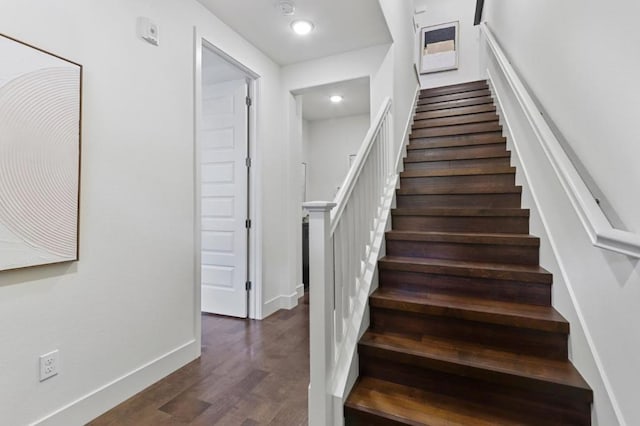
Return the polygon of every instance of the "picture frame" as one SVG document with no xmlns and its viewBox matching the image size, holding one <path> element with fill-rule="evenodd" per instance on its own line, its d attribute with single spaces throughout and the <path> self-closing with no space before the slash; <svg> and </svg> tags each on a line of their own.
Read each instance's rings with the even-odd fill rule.
<svg viewBox="0 0 640 426">
<path fill-rule="evenodd" d="M 452 22 L 424 27 L 421 29 L 420 46 L 420 74 L 426 74 L 458 69 L 459 55 L 459 21 Z"/>
<path fill-rule="evenodd" d="M 79 244 L 79 218 L 82 84 L 82 65 L 0 33 L 0 271 L 10 270 L 78 260 Z"/>
</svg>

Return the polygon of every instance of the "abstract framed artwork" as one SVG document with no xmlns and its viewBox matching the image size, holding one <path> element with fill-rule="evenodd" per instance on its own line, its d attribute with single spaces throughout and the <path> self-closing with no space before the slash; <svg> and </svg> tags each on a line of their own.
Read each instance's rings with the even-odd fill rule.
<svg viewBox="0 0 640 426">
<path fill-rule="evenodd" d="M 454 22 L 421 28 L 421 43 L 420 47 L 421 65 L 420 73 L 423 74 L 458 69 L 458 44 L 459 22 Z"/>
<path fill-rule="evenodd" d="M 4 35 L 0 34 L 0 271 L 78 260 L 78 231 L 79 211 L 82 73 L 81 65 Z"/>
</svg>

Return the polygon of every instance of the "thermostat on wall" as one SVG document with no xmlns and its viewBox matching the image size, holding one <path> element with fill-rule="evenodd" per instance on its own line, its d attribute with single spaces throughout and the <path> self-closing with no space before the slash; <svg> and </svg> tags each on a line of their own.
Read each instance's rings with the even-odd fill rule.
<svg viewBox="0 0 640 426">
<path fill-rule="evenodd" d="M 138 17 L 137 26 L 138 36 L 149 43 L 158 47 L 159 43 L 159 27 L 148 18 L 144 17 Z"/>
</svg>

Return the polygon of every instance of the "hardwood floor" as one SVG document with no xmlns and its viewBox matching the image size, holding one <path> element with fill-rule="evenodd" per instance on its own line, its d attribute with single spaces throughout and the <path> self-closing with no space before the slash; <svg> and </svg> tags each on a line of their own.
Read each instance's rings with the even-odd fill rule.
<svg viewBox="0 0 640 426">
<path fill-rule="evenodd" d="M 291 426 L 307 424 L 307 394 L 309 379 L 308 305 L 301 300 L 299 306 L 290 311 L 281 311 L 262 321 L 252 321 L 207 315 L 202 316 L 203 344 L 202 357 L 182 368 L 89 423 L 90 426 L 201 425 L 232 425 L 236 426 L 273 425 L 284 425 Z"/>
</svg>

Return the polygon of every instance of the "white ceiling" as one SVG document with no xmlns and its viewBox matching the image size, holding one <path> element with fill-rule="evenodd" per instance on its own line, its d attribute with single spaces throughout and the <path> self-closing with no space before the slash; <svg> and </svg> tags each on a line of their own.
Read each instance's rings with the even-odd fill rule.
<svg viewBox="0 0 640 426">
<path fill-rule="evenodd" d="M 378 1 L 372 0 L 292 0 L 296 7 L 295 16 L 283 16 L 277 6 L 279 0 L 198 0 L 219 18 L 280 65 L 285 65 L 385 43 L 390 43 L 392 40 Z M 315 28 L 311 34 L 303 37 L 297 35 L 290 29 L 290 23 L 297 19 L 306 19 L 314 22 Z"/>
<path fill-rule="evenodd" d="M 323 120 L 354 115 L 366 114 L 370 115 L 370 89 L 369 78 L 359 78 L 305 89 L 295 92 L 294 95 L 302 95 L 302 111 L 303 119 L 312 121 L 315 120 Z M 337 104 L 331 103 L 328 98 L 333 95 L 340 95 L 344 98 L 342 102 Z"/>
</svg>

